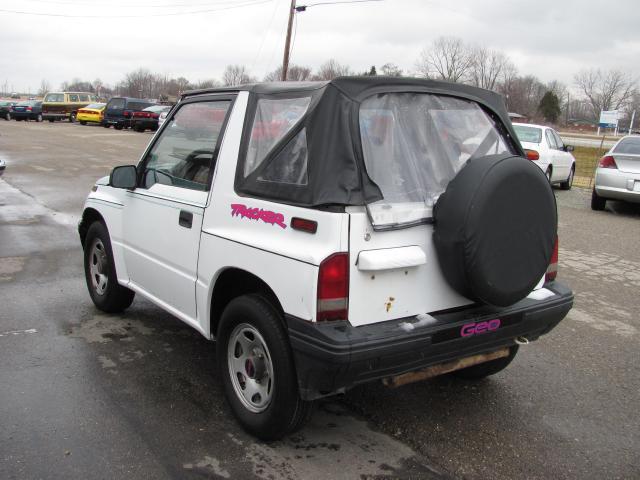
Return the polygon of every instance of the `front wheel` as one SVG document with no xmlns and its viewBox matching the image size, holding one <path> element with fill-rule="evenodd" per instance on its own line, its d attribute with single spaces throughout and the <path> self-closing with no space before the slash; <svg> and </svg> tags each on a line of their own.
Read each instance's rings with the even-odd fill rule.
<svg viewBox="0 0 640 480">
<path fill-rule="evenodd" d="M 85 121 L 80 121 L 79 123 L 84 126 L 85 125 L 87 125 L 87 122 Z"/>
<path fill-rule="evenodd" d="M 305 401 L 300 398 L 291 350 L 280 313 L 266 300 L 258 295 L 245 295 L 232 300 L 223 312 L 218 332 L 216 350 L 218 366 L 223 383 L 226 397 L 235 416 L 245 430 L 263 440 L 276 440 L 302 427 L 311 415 L 312 402 Z"/>
<path fill-rule="evenodd" d="M 84 246 L 84 262 L 86 282 L 92 300 L 98 309 L 108 313 L 121 312 L 131 305 L 135 295 L 133 291 L 118 284 L 110 240 L 106 226 L 97 220 L 89 227 Z"/>
<path fill-rule="evenodd" d="M 72 112 L 69 117 L 69 122 L 71 123 L 75 123 L 76 119 L 76 113 L 74 112 Z"/>
<path fill-rule="evenodd" d="M 475 365 L 452 372 L 457 377 L 467 380 L 480 380 L 497 373 L 506 368 L 514 359 L 520 346 L 515 345 L 510 347 L 510 351 L 508 356 Z"/>
<path fill-rule="evenodd" d="M 11 120 L 11 116 L 10 113 L 7 112 L 4 116 L 4 117 L 6 121 L 10 121 Z"/>
<path fill-rule="evenodd" d="M 36 118 L 36 122 L 40 123 L 41 122 L 43 121 L 43 118 L 41 114 L 38 114 Z"/>
<path fill-rule="evenodd" d="M 550 167 L 546 169 L 545 175 L 550 184 L 551 182 L 552 172 Z"/>
</svg>

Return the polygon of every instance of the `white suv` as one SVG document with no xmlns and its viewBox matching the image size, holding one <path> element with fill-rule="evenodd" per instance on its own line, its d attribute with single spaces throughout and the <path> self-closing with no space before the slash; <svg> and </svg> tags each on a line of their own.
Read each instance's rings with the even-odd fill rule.
<svg viewBox="0 0 640 480">
<path fill-rule="evenodd" d="M 138 292 L 217 343 L 217 363 L 232 410 L 245 429 L 263 439 L 277 439 L 301 426 L 310 414 L 312 401 L 376 379 L 394 386 L 452 371 L 465 378 L 482 378 L 506 368 L 520 345 L 550 331 L 570 311 L 574 294 L 555 279 L 557 262 L 557 223 L 555 197 L 542 171 L 524 158 L 499 95 L 473 87 L 425 80 L 375 77 L 348 77 L 320 83 L 278 83 L 196 91 L 185 94 L 152 140 L 137 166 L 121 166 L 96 183 L 86 202 L 79 230 L 85 254 L 86 280 L 92 300 L 104 312 L 124 311 Z"/>
</svg>

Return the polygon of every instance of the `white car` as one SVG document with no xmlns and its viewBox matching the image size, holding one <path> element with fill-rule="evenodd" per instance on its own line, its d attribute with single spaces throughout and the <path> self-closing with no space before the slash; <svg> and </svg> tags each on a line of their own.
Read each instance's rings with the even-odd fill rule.
<svg viewBox="0 0 640 480">
<path fill-rule="evenodd" d="M 312 401 L 373 380 L 396 386 L 453 371 L 462 378 L 479 379 L 503 370 L 523 345 L 551 331 L 567 314 L 573 303 L 572 290 L 557 280 L 557 218 L 554 194 L 545 176 L 523 156 L 500 97 L 492 92 L 464 85 L 413 79 L 374 77 L 345 77 L 326 82 L 282 82 L 185 93 L 154 137 L 137 166 L 119 166 L 94 186 L 86 201 L 79 228 L 89 294 L 96 307 L 109 313 L 125 310 L 139 293 L 216 343 L 217 367 L 230 408 L 246 430 L 263 439 L 277 439 L 303 425 L 311 411 Z"/>
<path fill-rule="evenodd" d="M 575 171 L 575 159 L 572 154 L 573 146 L 565 144 L 555 130 L 547 126 L 531 124 L 513 123 L 513 127 L 521 144 L 524 149 L 528 159 L 540 167 L 552 184 L 560 184 L 561 188 L 567 190 L 572 187 Z"/>
</svg>

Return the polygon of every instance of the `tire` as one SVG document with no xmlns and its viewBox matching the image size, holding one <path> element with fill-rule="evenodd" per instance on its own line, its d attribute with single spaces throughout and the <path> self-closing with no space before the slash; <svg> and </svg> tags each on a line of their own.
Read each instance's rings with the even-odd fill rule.
<svg viewBox="0 0 640 480">
<path fill-rule="evenodd" d="M 80 121 L 79 123 L 84 126 L 85 125 L 87 125 L 87 122 L 85 121 Z"/>
<path fill-rule="evenodd" d="M 136 125 L 132 127 L 134 131 L 139 132 L 141 133 L 145 131 L 145 129 L 137 125 Z"/>
<path fill-rule="evenodd" d="M 51 118 L 47 120 L 51 123 L 54 123 L 55 120 Z"/>
<path fill-rule="evenodd" d="M 40 123 L 41 122 L 43 121 L 43 118 L 41 114 L 38 114 L 36 118 L 36 122 Z"/>
<path fill-rule="evenodd" d="M 11 120 L 11 116 L 9 112 L 8 112 L 4 115 L 4 118 L 6 121 L 10 121 Z"/>
<path fill-rule="evenodd" d="M 114 128 L 117 130 L 123 130 L 123 125 L 117 124 L 113 126 L 115 127 Z"/>
<path fill-rule="evenodd" d="M 549 183 L 551 184 L 551 181 L 552 171 L 550 167 L 549 166 L 545 172 L 545 176 L 546 176 Z"/>
<path fill-rule="evenodd" d="M 253 294 L 236 298 L 230 302 L 223 312 L 218 330 L 216 352 L 219 371 L 222 379 L 227 400 L 236 418 L 247 432 L 265 441 L 276 440 L 302 427 L 311 416 L 313 403 L 300 399 L 292 354 L 281 316 L 271 304 L 261 296 Z M 251 383 L 254 394 L 248 398 L 247 389 Z"/>
<path fill-rule="evenodd" d="M 108 313 L 115 313 L 123 311 L 130 306 L 135 296 L 134 292 L 118 284 L 115 267 L 109 235 L 106 226 L 97 220 L 89 227 L 84 244 L 84 264 L 87 286 L 92 300 L 98 309 Z"/>
<path fill-rule="evenodd" d="M 476 365 L 452 372 L 452 375 L 467 380 L 480 380 L 504 370 L 514 359 L 520 346 L 516 345 L 510 347 L 509 356 Z"/>
<path fill-rule="evenodd" d="M 76 119 L 76 113 L 74 112 L 72 112 L 69 117 L 69 123 L 75 123 Z"/>
<path fill-rule="evenodd" d="M 550 185 L 541 169 L 532 162 L 510 154 L 499 154 L 477 158 L 468 162 L 451 181 L 436 203 L 433 214 L 434 222 L 432 238 L 441 270 L 449 285 L 462 295 L 477 302 L 497 306 L 509 306 L 526 297 L 533 289 L 547 270 L 557 235 L 557 213 L 555 197 Z"/>
<path fill-rule="evenodd" d="M 573 165 L 570 170 L 569 175 L 566 181 L 560 183 L 560 188 L 564 190 L 570 190 L 572 187 L 573 182 L 575 173 L 575 165 Z"/>
<path fill-rule="evenodd" d="M 108 129 L 109 127 L 110 129 L 110 124 L 105 123 L 104 122 L 103 127 Z"/>
<path fill-rule="evenodd" d="M 606 199 L 596 194 L 595 187 L 592 191 L 591 208 L 595 211 L 601 211 L 605 209 L 606 203 Z"/>
</svg>

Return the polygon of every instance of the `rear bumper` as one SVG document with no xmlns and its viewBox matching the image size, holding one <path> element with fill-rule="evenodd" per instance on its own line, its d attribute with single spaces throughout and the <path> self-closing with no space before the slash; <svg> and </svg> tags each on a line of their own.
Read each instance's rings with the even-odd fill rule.
<svg viewBox="0 0 640 480">
<path fill-rule="evenodd" d="M 130 127 L 131 125 L 131 119 L 127 118 L 109 118 L 105 117 L 102 123 L 104 124 L 118 126 L 122 126 L 126 128 Z"/>
<path fill-rule="evenodd" d="M 553 282 L 545 287 L 554 294 L 542 300 L 526 298 L 508 308 L 498 308 L 486 306 L 473 306 L 467 309 L 433 315 L 435 321 L 421 326 L 417 316 L 353 328 L 348 322 L 313 323 L 286 315 L 287 324 L 296 367 L 301 397 L 308 400 L 344 391 L 356 385 L 418 370 L 430 366 L 514 345 L 516 337 L 525 337 L 531 341 L 550 331 L 567 315 L 573 304 L 573 292 L 561 282 Z M 461 336 L 462 327 L 473 323 L 486 322 L 500 318 L 500 326 L 497 330 L 468 336 Z"/>
<path fill-rule="evenodd" d="M 615 169 L 598 168 L 596 172 L 595 185 L 595 190 L 598 195 L 604 198 L 640 203 L 640 190 L 637 189 L 640 182 L 640 173 L 623 172 Z"/>
<path fill-rule="evenodd" d="M 44 113 L 43 111 L 43 119 L 46 120 L 66 120 L 70 117 L 68 113 L 49 113 L 51 112 Z"/>
</svg>

